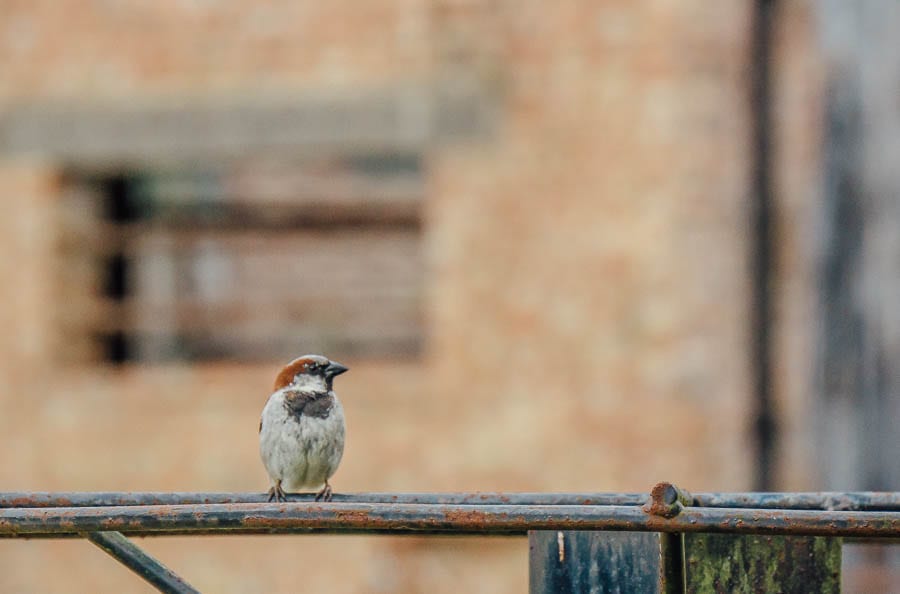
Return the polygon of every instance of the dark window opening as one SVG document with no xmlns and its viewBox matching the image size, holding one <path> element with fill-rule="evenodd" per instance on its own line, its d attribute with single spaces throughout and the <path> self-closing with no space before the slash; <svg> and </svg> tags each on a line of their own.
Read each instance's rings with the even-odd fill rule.
<svg viewBox="0 0 900 594">
<path fill-rule="evenodd" d="M 125 300 L 129 294 L 128 283 L 128 277 L 129 261 L 123 253 L 116 253 L 107 257 L 105 263 L 105 285 L 104 294 L 110 298 L 119 301 Z"/>
<path fill-rule="evenodd" d="M 280 360 L 308 352 L 321 352 L 337 357 L 416 357 L 422 349 L 422 296 L 421 211 L 424 189 L 420 154 L 360 154 L 297 162 L 257 159 L 187 170 L 140 170 L 101 175 L 89 173 L 67 175 L 69 198 L 63 211 L 72 235 L 63 247 L 67 298 L 60 301 L 69 310 L 63 329 L 66 360 L 98 360 L 106 363 L 235 360 Z"/>
<path fill-rule="evenodd" d="M 99 337 L 100 346 L 103 360 L 111 364 L 116 365 L 122 364 L 133 360 L 134 353 L 130 345 L 128 336 L 123 332 L 119 331 Z"/>
<path fill-rule="evenodd" d="M 101 179 L 99 184 L 102 190 L 104 205 L 104 212 L 106 219 L 114 223 L 123 224 L 138 221 L 141 217 L 141 210 L 133 190 L 135 183 L 133 179 L 125 175 L 113 175 Z"/>
</svg>

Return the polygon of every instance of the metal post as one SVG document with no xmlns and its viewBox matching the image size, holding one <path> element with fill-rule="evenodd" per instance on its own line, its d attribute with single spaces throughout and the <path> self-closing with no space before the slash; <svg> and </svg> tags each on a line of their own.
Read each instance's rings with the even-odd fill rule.
<svg viewBox="0 0 900 594">
<path fill-rule="evenodd" d="M 773 296 L 775 225 L 775 205 L 772 160 L 772 76 L 771 71 L 773 24 L 776 0 L 754 0 L 752 17 L 751 50 L 752 66 L 750 96 L 752 124 L 751 136 L 752 148 L 751 178 L 753 239 L 752 244 L 752 302 L 750 326 L 753 330 L 751 359 L 755 398 L 754 427 L 756 446 L 756 474 L 753 486 L 760 491 L 772 490 L 776 471 L 774 467 L 778 430 L 773 402 L 772 351 L 774 311 Z"/>
<path fill-rule="evenodd" d="M 584 592 L 637 592 L 651 594 L 677 594 L 680 590 L 670 590 L 663 569 L 668 564 L 661 556 L 661 541 L 669 536 L 656 533 L 580 531 L 530 531 L 529 536 L 529 594 L 576 594 Z"/>
<path fill-rule="evenodd" d="M 788 594 L 804 594 L 810 592 L 825 594 L 839 594 L 841 582 L 841 539 L 823 537 L 740 535 L 704 534 L 684 534 L 685 560 L 685 593 L 727 592 L 736 593 L 777 592 Z"/>
</svg>

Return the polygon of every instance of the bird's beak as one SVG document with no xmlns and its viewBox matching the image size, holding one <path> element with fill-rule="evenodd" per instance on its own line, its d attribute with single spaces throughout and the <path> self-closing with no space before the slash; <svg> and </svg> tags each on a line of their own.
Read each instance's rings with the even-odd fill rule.
<svg viewBox="0 0 900 594">
<path fill-rule="evenodd" d="M 331 361 L 325 368 L 325 373 L 327 377 L 332 378 L 345 372 L 349 370 L 347 367 L 336 362 Z"/>
</svg>

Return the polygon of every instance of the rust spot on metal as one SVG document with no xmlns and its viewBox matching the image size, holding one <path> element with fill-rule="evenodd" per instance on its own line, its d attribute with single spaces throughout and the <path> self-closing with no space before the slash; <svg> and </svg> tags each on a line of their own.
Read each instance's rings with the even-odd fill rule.
<svg viewBox="0 0 900 594">
<path fill-rule="evenodd" d="M 274 529 L 283 526 L 287 519 L 281 518 L 269 518 L 262 516 L 247 516 L 241 521 L 241 525 L 246 527 L 253 528 Z"/>
<path fill-rule="evenodd" d="M 476 528 L 489 526 L 491 522 L 491 516 L 481 511 L 458 510 L 448 510 L 443 513 L 445 519 L 449 522 L 454 523 L 461 523 Z"/>
<path fill-rule="evenodd" d="M 341 510 L 334 513 L 338 520 L 346 521 L 350 523 L 359 524 L 365 524 L 370 523 L 370 517 L 368 512 L 360 510 L 360 511 L 353 510 L 349 511 Z"/>
<path fill-rule="evenodd" d="M 688 493 L 679 489 L 669 482 L 660 482 L 653 487 L 650 494 L 650 500 L 641 508 L 645 513 L 666 518 L 671 518 L 677 516 L 684 507 L 691 504 L 691 498 Z"/>
<path fill-rule="evenodd" d="M 59 497 L 54 499 L 48 503 L 49 502 L 42 501 L 40 496 L 35 495 L 33 496 L 25 496 L 12 498 L 4 505 L 0 505 L 0 508 L 5 507 L 10 507 L 14 508 L 21 507 L 69 507 L 73 505 L 72 500 L 64 497 Z"/>
</svg>

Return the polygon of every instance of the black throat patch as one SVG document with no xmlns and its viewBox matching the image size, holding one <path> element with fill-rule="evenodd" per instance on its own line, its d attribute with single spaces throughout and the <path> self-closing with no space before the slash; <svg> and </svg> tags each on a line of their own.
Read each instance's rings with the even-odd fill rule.
<svg viewBox="0 0 900 594">
<path fill-rule="evenodd" d="M 299 422 L 302 416 L 318 418 L 326 418 L 330 413 L 334 405 L 334 395 L 330 392 L 317 392 L 287 391 L 284 395 L 284 406 L 288 413 L 294 420 Z"/>
</svg>

